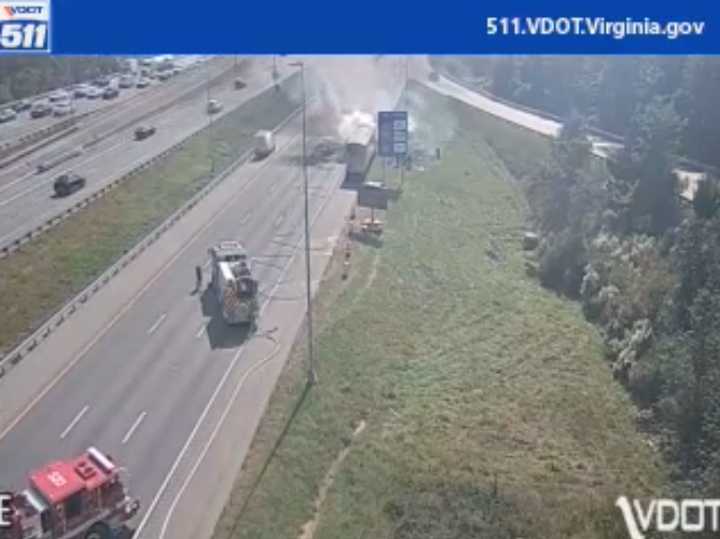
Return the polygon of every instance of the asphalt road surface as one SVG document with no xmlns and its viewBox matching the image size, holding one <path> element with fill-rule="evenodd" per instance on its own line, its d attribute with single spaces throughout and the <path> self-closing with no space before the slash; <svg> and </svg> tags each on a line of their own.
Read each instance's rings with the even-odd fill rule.
<svg viewBox="0 0 720 539">
<path fill-rule="evenodd" d="M 13 240 L 77 203 L 94 191 L 110 183 L 141 163 L 160 153 L 196 131 L 208 125 L 209 117 L 206 111 L 207 93 L 201 92 L 166 110 L 146 118 L 105 139 L 84 151 L 82 155 L 68 161 L 44 173 L 38 174 L 35 168 L 25 162 L 0 172 L 0 245 Z M 217 119 L 272 85 L 266 61 L 259 60 L 244 77 L 248 85 L 242 90 L 232 89 L 231 78 L 210 89 L 211 98 L 220 100 L 224 105 L 223 111 L 212 118 Z M 88 179 L 86 187 L 67 197 L 55 198 L 52 187 L 54 178 L 70 170 Z M 130 113 L 123 106 L 113 113 L 114 118 L 106 118 L 100 127 L 93 127 L 97 131 L 111 129 L 120 122 L 126 122 Z M 156 134 L 142 141 L 134 141 L 133 131 L 138 125 L 148 123 L 158 128 Z M 72 145 L 75 141 L 67 141 L 62 144 L 65 150 L 78 147 Z M 143 100 L 138 104 L 145 110 L 153 104 Z M 164 93 L 155 100 L 159 103 L 167 101 L 168 97 Z M 86 140 L 91 136 L 86 128 L 79 136 Z"/>
<path fill-rule="evenodd" d="M 201 487 L 188 488 L 183 482 L 203 451 L 197 444 L 211 439 L 210 432 L 198 437 L 199 431 L 217 426 L 235 383 L 250 376 L 267 353 L 251 349 L 269 341 L 260 335 L 248 340 L 241 329 L 227 327 L 220 318 L 215 299 L 209 290 L 194 291 L 194 265 L 207 263 L 207 248 L 221 239 L 241 239 L 255 258 L 255 271 L 260 280 L 261 300 L 268 305 L 259 322 L 259 334 L 273 328 L 289 348 L 302 317 L 304 302 L 302 273 L 296 271 L 303 257 L 295 257 L 303 229 L 302 176 L 298 164 L 300 122 L 297 117 L 278 133 L 278 151 L 268 159 L 243 165 L 154 246 L 153 253 L 136 261 L 79 313 L 0 383 L 0 488 L 22 489 L 27 472 L 46 462 L 78 453 L 93 444 L 106 451 L 130 470 L 129 485 L 144 504 L 137 522 L 141 537 L 159 539 L 171 505 L 181 491 L 194 501 L 204 494 Z M 315 282 L 352 202 L 352 194 L 338 190 L 344 167 L 332 165 L 310 169 L 310 213 L 313 220 Z M 276 379 L 265 378 L 252 389 L 265 388 L 243 412 L 249 426 L 257 425 Z M 29 407 L 24 400 L 44 365 L 55 376 Z M 166 536 L 175 539 L 196 537 L 185 524 Z M 118 304 L 123 294 L 132 294 L 122 310 L 111 318 L 109 304 Z M 249 445 L 254 429 L 243 434 L 244 446 Z M 96 332 L 93 323 L 105 324 L 103 316 L 111 320 Z M 230 466 L 242 461 L 242 456 L 234 454 Z M 225 497 L 220 498 L 214 509 L 218 514 Z M 148 274 L 148 265 L 156 264 L 156 273 Z M 320 222 L 327 211 L 334 218 Z M 216 484 L 209 493 L 218 493 Z"/>
<path fill-rule="evenodd" d="M 78 98 L 73 100 L 76 114 L 105 109 L 110 109 L 123 102 L 130 100 L 136 96 L 152 92 L 156 87 L 165 86 L 173 86 L 177 78 L 188 79 L 187 73 L 183 73 L 163 83 L 152 79 L 150 87 L 143 89 L 132 88 L 128 89 L 120 89 L 120 94 L 117 99 L 111 100 Z M 19 112 L 15 120 L 0 124 L 0 144 L 4 144 L 54 124 L 66 118 L 61 118 L 50 116 L 32 119 L 28 111 Z M 196 70 L 201 67 L 198 62 L 202 57 L 187 56 L 176 60 L 177 66 L 184 71 L 189 68 Z M 46 99 L 42 96 L 36 96 L 28 99 L 33 102 L 39 99 Z M 1 109 L 6 106 L 2 104 Z"/>
<path fill-rule="evenodd" d="M 305 281 L 302 239 L 304 217 L 300 147 L 300 116 L 296 116 L 277 133 L 278 150 L 267 159 L 242 165 L 88 302 L 0 380 L 0 490 L 24 488 L 27 473 L 51 460 L 73 456 L 92 444 L 109 453 L 128 470 L 127 484 L 143 505 L 134 525 L 137 539 L 200 539 L 209 537 L 226 500 L 301 324 L 305 309 Z M 225 238 L 243 240 L 254 259 L 255 273 L 260 279 L 262 311 L 257 332 L 249 338 L 239 329 L 224 325 L 211 292 L 195 289 L 195 265 L 204 265 L 207 284 L 207 248 Z M 336 164 L 309 166 L 312 282 L 314 292 L 357 195 L 339 188 L 346 167 Z M 401 80 L 402 70 L 395 69 L 396 79 Z M 320 123 L 310 114 L 310 125 Z"/>
</svg>

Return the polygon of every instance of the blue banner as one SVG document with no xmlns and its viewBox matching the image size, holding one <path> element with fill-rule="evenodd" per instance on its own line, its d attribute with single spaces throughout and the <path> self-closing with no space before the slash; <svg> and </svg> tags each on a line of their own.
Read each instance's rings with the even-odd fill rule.
<svg viewBox="0 0 720 539">
<path fill-rule="evenodd" d="M 630 2 L 626 1 L 580 2 L 557 1 L 553 2 L 511 1 L 485 2 L 458 0 L 426 4 L 414 0 L 345 2 L 318 0 L 311 2 L 244 2 L 233 0 L 188 3 L 166 0 L 126 0 L 122 2 L 99 2 L 95 0 L 55 0 L 50 3 L 49 29 L 39 30 L 38 21 L 10 20 L 27 14 L 22 5 L 35 6 L 38 0 L 24 2 L 0 2 L 0 26 L 14 25 L 6 30 L 0 29 L 0 46 L 0 51 L 43 49 L 43 35 L 49 36 L 51 52 L 58 54 L 173 54 L 354 53 L 410 54 L 417 53 L 450 54 L 657 54 L 720 53 L 720 9 L 716 2 Z M 1 4 L 13 4 L 15 11 L 5 11 Z"/>
</svg>

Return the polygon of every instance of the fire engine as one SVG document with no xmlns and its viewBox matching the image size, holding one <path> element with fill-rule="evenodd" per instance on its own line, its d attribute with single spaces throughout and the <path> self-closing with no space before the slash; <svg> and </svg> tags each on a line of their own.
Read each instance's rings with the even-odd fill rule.
<svg viewBox="0 0 720 539">
<path fill-rule="evenodd" d="M 120 469 L 110 457 L 91 446 L 82 456 L 64 461 L 53 462 L 29 475 L 29 488 L 13 496 L 11 503 L 10 528 L 0 529 L 0 539 L 111 539 L 139 509 L 139 501 L 129 496 L 119 476 Z"/>
</svg>

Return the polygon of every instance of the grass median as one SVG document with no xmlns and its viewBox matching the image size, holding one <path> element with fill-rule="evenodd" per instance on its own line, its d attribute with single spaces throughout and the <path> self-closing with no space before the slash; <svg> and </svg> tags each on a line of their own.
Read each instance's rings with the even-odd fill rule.
<svg viewBox="0 0 720 539">
<path fill-rule="evenodd" d="M 211 170 L 221 171 L 252 147 L 252 136 L 259 129 L 273 128 L 299 106 L 288 96 L 294 93 L 298 77 L 294 76 L 283 83 L 282 91 L 268 90 L 214 121 L 211 126 L 197 133 L 179 150 L 126 181 L 103 197 L 31 242 L 0 262 L 0 353 L 8 351 L 36 328 L 202 188 L 212 179 Z"/>
<path fill-rule="evenodd" d="M 487 140 L 522 153 L 527 135 L 468 107 L 413 88 L 423 109 L 409 112 L 429 123 L 429 133 L 443 131 L 434 119 L 452 124 L 453 135 L 443 143 L 441 162 L 426 161 L 425 170 L 408 175 L 403 195 L 388 213 L 383 246 L 355 243 L 349 281 L 339 279 L 340 259 L 332 262 L 317 301 L 319 386 L 306 390 L 303 342 L 295 346 L 216 531 L 215 539 L 458 538 L 541 538 L 558 537 L 607 538 L 624 536 L 623 522 L 613 504 L 619 494 L 649 496 L 665 481 L 661 463 L 634 428 L 631 404 L 624 390 L 612 380 L 598 336 L 576 305 L 545 290 L 525 275 L 520 242 L 526 206 L 506 167 Z"/>
</svg>

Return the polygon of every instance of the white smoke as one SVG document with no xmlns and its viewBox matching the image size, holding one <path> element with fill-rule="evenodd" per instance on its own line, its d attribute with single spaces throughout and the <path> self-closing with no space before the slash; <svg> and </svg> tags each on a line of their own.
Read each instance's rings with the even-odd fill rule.
<svg viewBox="0 0 720 539">
<path fill-rule="evenodd" d="M 409 114 L 409 142 L 411 150 L 434 154 L 435 149 L 444 147 L 455 137 L 458 126 L 458 120 L 448 100 L 442 97 L 428 99 L 425 94 L 418 92 L 410 92 L 407 102 Z"/>
<path fill-rule="evenodd" d="M 324 134 L 345 138 L 354 125 L 369 124 L 374 125 L 378 110 L 392 110 L 397 103 L 404 85 L 404 58 L 385 56 L 311 56 L 298 58 L 306 65 L 306 81 L 308 94 L 319 96 L 321 103 L 320 111 L 313 119 L 315 131 Z"/>
</svg>

